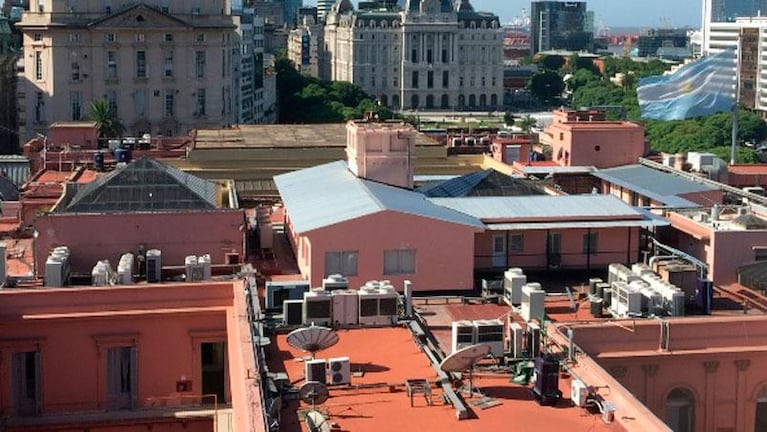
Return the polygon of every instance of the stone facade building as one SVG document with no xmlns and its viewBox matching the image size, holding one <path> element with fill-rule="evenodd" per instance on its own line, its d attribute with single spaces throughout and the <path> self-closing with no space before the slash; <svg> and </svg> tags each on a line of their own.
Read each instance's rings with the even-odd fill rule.
<svg viewBox="0 0 767 432">
<path fill-rule="evenodd" d="M 385 105 L 395 109 L 461 109 L 490 110 L 501 106 L 503 90 L 503 33 L 497 16 L 490 13 L 476 12 L 468 0 L 408 0 L 402 9 L 392 1 L 381 0 L 379 6 L 355 10 L 350 0 L 339 0 L 333 6 L 326 19 L 320 74 L 321 78 L 353 82 Z"/>
<path fill-rule="evenodd" d="M 126 134 L 137 135 L 145 133 L 169 135 L 183 134 L 195 127 L 215 127 L 238 122 L 240 45 L 238 30 L 240 17 L 233 14 L 230 0 L 203 1 L 173 0 L 142 1 L 123 8 L 119 2 L 96 0 L 73 2 L 61 0 L 43 0 L 32 5 L 17 25 L 23 31 L 24 75 L 19 84 L 20 125 L 22 138 L 27 139 L 45 131 L 53 121 L 79 120 L 89 113 L 89 103 L 95 100 L 105 100 L 127 128 Z"/>
<path fill-rule="evenodd" d="M 4 154 L 18 152 L 17 117 L 16 93 L 17 83 L 17 62 L 20 55 L 17 38 L 12 29 L 8 18 L 0 14 L 0 153 Z"/>
</svg>

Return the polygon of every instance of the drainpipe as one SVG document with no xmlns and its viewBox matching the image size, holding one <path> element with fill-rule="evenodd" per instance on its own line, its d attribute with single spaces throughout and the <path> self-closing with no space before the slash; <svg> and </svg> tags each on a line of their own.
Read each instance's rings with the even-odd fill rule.
<svg viewBox="0 0 767 432">
<path fill-rule="evenodd" d="M 671 255 L 672 256 L 654 256 L 649 259 L 648 266 L 652 269 L 653 264 L 655 261 L 664 260 L 662 261 L 673 259 L 679 258 L 679 257 Z"/>
</svg>

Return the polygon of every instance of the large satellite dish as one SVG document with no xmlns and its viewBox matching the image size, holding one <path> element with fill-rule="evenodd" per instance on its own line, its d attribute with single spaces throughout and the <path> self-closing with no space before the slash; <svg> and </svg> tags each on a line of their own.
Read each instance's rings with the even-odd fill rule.
<svg viewBox="0 0 767 432">
<path fill-rule="evenodd" d="M 440 364 L 440 368 L 446 372 L 458 372 L 463 373 L 468 371 L 469 375 L 469 386 L 468 391 L 471 396 L 473 393 L 473 370 L 477 362 L 486 357 L 491 352 L 491 346 L 484 344 L 478 344 L 469 346 L 457 351 L 444 359 Z"/>
<path fill-rule="evenodd" d="M 328 348 L 338 343 L 339 339 L 337 334 L 333 329 L 313 325 L 309 327 L 296 329 L 287 335 L 287 343 L 291 346 L 298 349 L 311 353 L 313 359 L 315 353 Z"/>
<path fill-rule="evenodd" d="M 318 404 L 324 403 L 329 397 L 329 393 L 325 384 L 315 381 L 307 381 L 299 388 L 299 399 L 308 404 L 311 404 L 313 409 Z"/>
</svg>

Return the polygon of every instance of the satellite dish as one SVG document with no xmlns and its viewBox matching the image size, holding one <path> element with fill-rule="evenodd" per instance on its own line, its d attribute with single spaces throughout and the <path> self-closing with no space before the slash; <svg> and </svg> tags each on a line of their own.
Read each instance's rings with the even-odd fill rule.
<svg viewBox="0 0 767 432">
<path fill-rule="evenodd" d="M 313 359 L 315 353 L 328 348 L 338 343 L 339 339 L 337 334 L 333 329 L 313 325 L 309 327 L 297 329 L 288 334 L 287 339 L 287 343 L 293 347 L 311 353 Z"/>
<path fill-rule="evenodd" d="M 312 404 L 312 410 L 318 404 L 326 402 L 329 397 L 329 393 L 325 384 L 315 381 L 307 381 L 299 388 L 299 399 L 308 404 Z"/>
<path fill-rule="evenodd" d="M 458 372 L 462 373 L 468 371 L 469 375 L 469 395 L 473 394 L 473 369 L 477 362 L 487 356 L 491 350 L 490 346 L 485 344 L 476 344 L 459 350 L 447 357 L 441 362 L 440 367 L 444 372 Z"/>
<path fill-rule="evenodd" d="M 309 432 L 331 432 L 331 427 L 324 415 L 318 411 L 314 410 L 311 410 L 306 413 L 306 421 Z"/>
</svg>

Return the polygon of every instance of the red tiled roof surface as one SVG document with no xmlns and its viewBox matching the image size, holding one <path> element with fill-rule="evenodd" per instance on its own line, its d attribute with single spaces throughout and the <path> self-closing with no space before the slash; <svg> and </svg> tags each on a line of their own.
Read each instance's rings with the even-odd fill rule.
<svg viewBox="0 0 767 432">
<path fill-rule="evenodd" d="M 598 416 L 570 406 L 570 401 L 562 399 L 556 406 L 541 406 L 534 400 L 529 388 L 511 383 L 508 375 L 477 373 L 474 382 L 486 395 L 496 399 L 502 404 L 485 410 L 471 407 L 472 398 L 465 400 L 473 413 L 467 420 L 456 420 L 454 408 L 441 399 L 442 390 L 434 384 L 437 376 L 426 357 L 414 342 L 409 330 L 402 328 L 368 328 L 339 331 L 339 344 L 317 354 L 316 358 L 350 357 L 352 371 L 365 370 L 364 377 L 353 377 L 351 386 L 329 387 L 330 399 L 316 408 L 328 415 L 328 423 L 337 425 L 338 430 L 361 432 L 444 431 L 460 431 L 483 432 L 497 430 L 584 431 L 619 430 L 618 424 L 606 425 Z M 272 345 L 269 359 L 271 371 L 286 371 L 292 385 L 299 386 L 303 383 L 304 363 L 296 360 L 308 355 L 286 344 L 286 335 L 278 335 Z M 306 404 L 293 401 L 286 404 L 281 412 L 281 431 L 299 431 L 308 429 L 299 419 L 298 411 L 309 408 Z M 405 390 L 405 379 L 422 378 L 432 383 L 433 406 L 428 406 L 423 396 L 415 395 L 412 408 Z M 569 380 L 559 383 L 565 398 L 569 398 Z"/>
</svg>

